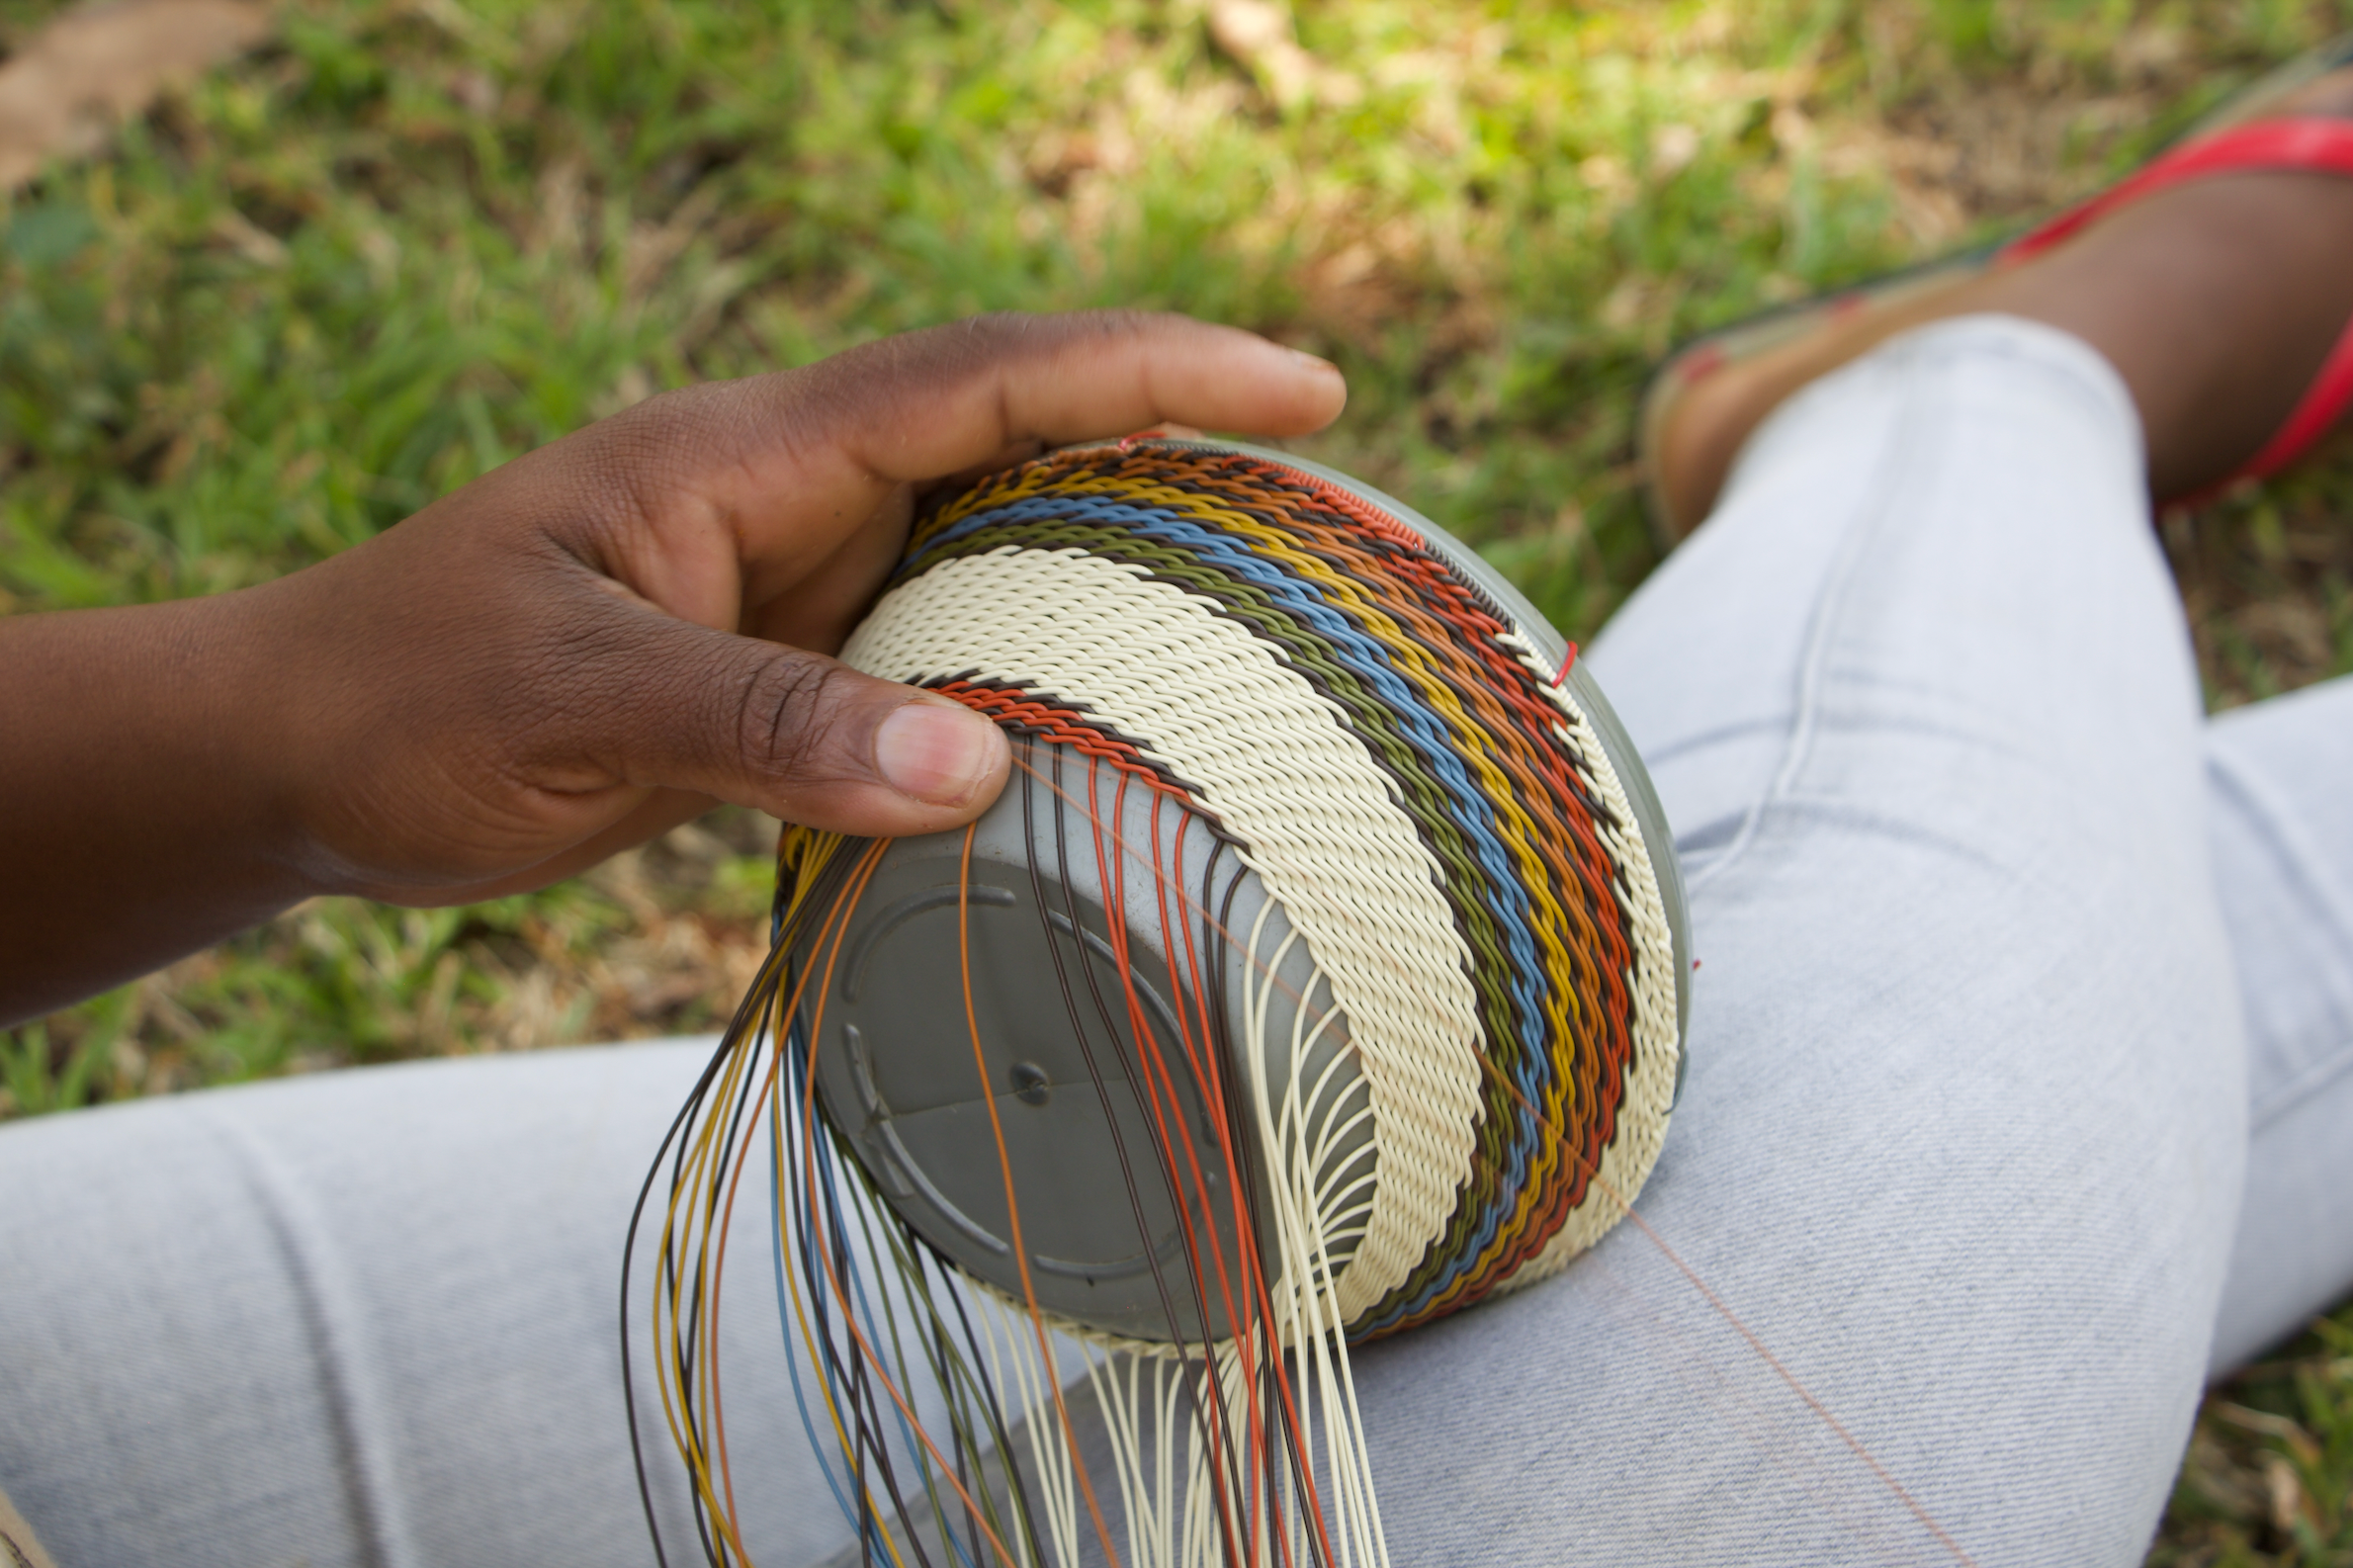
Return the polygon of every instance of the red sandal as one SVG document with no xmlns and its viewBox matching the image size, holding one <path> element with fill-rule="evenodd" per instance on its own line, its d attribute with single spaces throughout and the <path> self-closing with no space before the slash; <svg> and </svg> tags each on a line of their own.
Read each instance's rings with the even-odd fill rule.
<svg viewBox="0 0 2353 1568">
<path fill-rule="evenodd" d="M 2261 171 L 2322 172 L 2353 178 L 2353 120 L 2319 117 L 2262 118 L 2269 108 L 2308 83 L 2353 63 L 2353 34 L 2286 65 L 2252 86 L 2121 183 L 2011 240 L 1905 270 L 1822 297 L 1770 310 L 1698 338 L 1669 357 L 1645 392 L 1638 440 L 1648 510 L 1661 545 L 1672 548 L 1699 519 L 1681 522 L 1669 513 L 1658 483 L 1656 457 L 1664 428 L 1688 391 L 1727 364 L 1750 360 L 1833 324 L 2049 251 L 2101 218 L 2130 203 L 2169 188 L 2218 175 Z M 2256 454 L 2223 480 L 2178 502 L 2199 502 L 2243 481 L 2264 479 L 2292 463 L 2330 430 L 2353 401 L 2353 321 L 2347 327 L 2293 412 Z"/>
</svg>

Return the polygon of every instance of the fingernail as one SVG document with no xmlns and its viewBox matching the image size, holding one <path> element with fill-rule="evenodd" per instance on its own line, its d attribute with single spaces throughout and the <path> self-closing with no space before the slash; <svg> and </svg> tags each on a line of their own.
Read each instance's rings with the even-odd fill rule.
<svg viewBox="0 0 2353 1568">
<path fill-rule="evenodd" d="M 874 736 L 874 762 L 883 779 L 903 793 L 929 804 L 956 808 L 970 800 L 980 785 L 997 771 L 1006 745 L 996 726 L 968 710 L 939 698 L 925 697 L 905 703 L 885 719 Z"/>
<path fill-rule="evenodd" d="M 1340 369 L 1335 363 L 1302 350 L 1291 350 L 1295 358 L 1308 368 L 1336 375 L 1340 374 Z"/>
</svg>

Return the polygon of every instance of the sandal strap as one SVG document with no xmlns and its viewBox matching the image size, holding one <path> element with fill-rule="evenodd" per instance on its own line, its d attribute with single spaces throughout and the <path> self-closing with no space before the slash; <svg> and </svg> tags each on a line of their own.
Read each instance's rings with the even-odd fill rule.
<svg viewBox="0 0 2353 1568">
<path fill-rule="evenodd" d="M 2287 419 L 2257 454 L 2242 465 L 2234 479 L 2264 479 L 2291 463 L 2331 429 L 2353 398 L 2353 322 L 2349 322 L 2309 387 Z"/>
<path fill-rule="evenodd" d="M 2297 117 L 2263 121 L 2226 130 L 2161 156 L 2117 185 L 2019 238 L 2002 251 L 1998 264 L 2008 266 L 2053 247 L 2117 209 L 2169 188 L 2218 175 L 2250 172 L 2313 172 L 2353 178 L 2353 121 L 2320 117 Z M 2229 478 L 2202 494 L 2201 499 L 2242 479 L 2264 478 L 2288 465 L 2329 430 L 2353 399 L 2353 321 L 2349 321 L 2321 368 L 2289 416 L 2262 448 Z"/>
<path fill-rule="evenodd" d="M 2220 175 L 2260 171 L 2329 173 L 2353 178 L 2353 121 L 2319 116 L 2265 121 L 2231 129 L 2166 153 L 2109 189 L 2023 235 L 2002 249 L 2001 264 L 2014 264 L 2050 249 L 2117 209 L 2175 186 Z"/>
</svg>

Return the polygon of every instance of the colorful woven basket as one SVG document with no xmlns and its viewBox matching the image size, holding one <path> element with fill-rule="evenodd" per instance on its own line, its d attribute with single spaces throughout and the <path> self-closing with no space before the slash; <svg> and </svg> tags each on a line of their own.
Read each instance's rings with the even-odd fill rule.
<svg viewBox="0 0 2353 1568">
<path fill-rule="evenodd" d="M 893 1290 L 951 1391 L 948 1437 L 907 1433 L 898 1445 L 926 1477 L 1022 1417 L 1063 1437 L 945 1504 L 930 1526 L 874 1491 L 857 1519 L 964 1534 L 980 1553 L 1075 1561 L 1083 1519 L 1144 1559 L 1247 1558 L 1249 1539 L 1293 1538 L 1309 1561 L 1382 1559 L 1345 1350 L 1553 1272 L 1620 1218 L 1656 1160 L 1678 1084 L 1689 965 L 1679 881 L 1657 802 L 1615 719 L 1561 638 L 1478 557 L 1397 502 L 1298 459 L 1234 444 L 1153 438 L 1057 451 L 932 504 L 844 661 L 966 702 L 1016 737 L 1014 781 L 975 829 L 875 845 L 790 828 L 782 845 L 776 959 L 733 1039 L 772 1038 L 779 1244 L 828 1411 L 855 1405 L 886 1366 L 883 1319 L 863 1320 L 852 1238 L 888 1233 Z M 1088 1480 L 1073 1428 L 1107 1423 L 1120 1486 L 1107 1506 Z M 1074 1419 L 1059 1389 L 1075 1343 L 1095 1378 L 1099 1415 Z M 1115 1364 L 1149 1366 L 1154 1393 L 1112 1399 L 1101 1383 Z M 1176 1505 L 1146 1455 L 1180 1442 Z M 867 1396 L 862 1420 L 889 1448 L 890 1402 Z M 721 1074 L 702 1118 L 752 1091 Z M 845 1473 L 873 1474 L 854 1434 L 838 1445 Z M 832 1175 L 828 1140 L 861 1179 Z"/>
</svg>

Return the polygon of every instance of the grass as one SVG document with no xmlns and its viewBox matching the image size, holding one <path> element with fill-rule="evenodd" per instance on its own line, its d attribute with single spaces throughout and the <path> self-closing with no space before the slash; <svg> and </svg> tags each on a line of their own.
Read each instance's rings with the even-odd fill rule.
<svg viewBox="0 0 2353 1568">
<path fill-rule="evenodd" d="M 0 613 L 220 591 L 320 560 L 513 455 L 666 386 L 795 364 L 875 335 L 983 309 L 1141 303 L 1241 322 L 1340 359 L 1355 391 L 1349 419 L 1305 450 L 1410 498 L 1504 565 L 1572 637 L 1589 635 L 1655 562 L 1631 482 L 1630 418 L 1646 365 L 1692 330 L 1988 234 L 2092 187 L 2262 67 L 2353 22 L 2353 7 L 2271 0 L 1775 0 L 1543 8 L 1391 0 L 1298 5 L 1298 53 L 1226 54 L 1197 4 L 833 0 L 292 0 L 272 45 L 167 99 L 95 159 L 58 167 L 0 207 Z M 761 936 L 762 826 L 737 813 L 542 895 L 428 915 L 327 900 L 98 1001 L 0 1036 L 0 1116 L 342 1063 L 698 1028 L 729 1006 Z M 2155 1562 L 2353 1563 L 2353 1312 L 2210 1404 Z M 2353 467 L 2340 463 L 2165 527 L 2218 707 L 2353 668 L 2353 533 L 2339 521 Z M 46 0 L 0 0 L 0 38 L 38 26 Z"/>
</svg>

